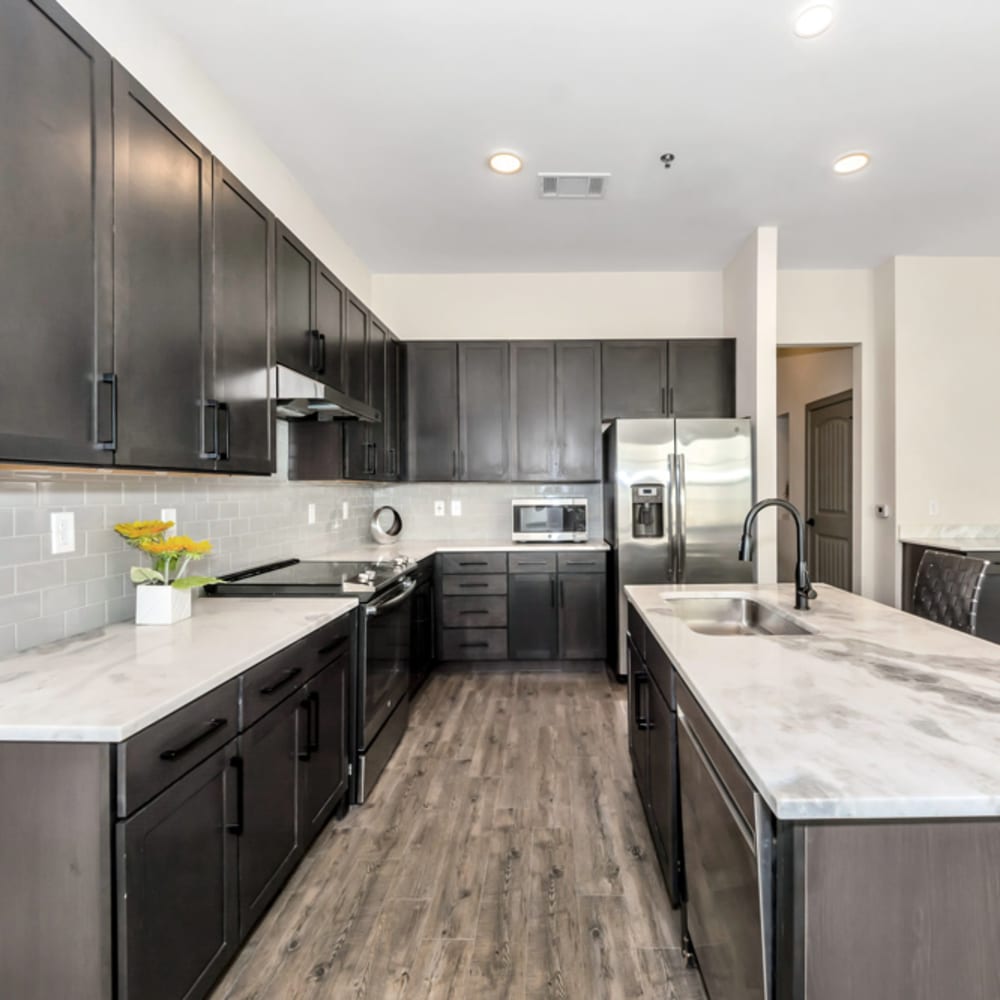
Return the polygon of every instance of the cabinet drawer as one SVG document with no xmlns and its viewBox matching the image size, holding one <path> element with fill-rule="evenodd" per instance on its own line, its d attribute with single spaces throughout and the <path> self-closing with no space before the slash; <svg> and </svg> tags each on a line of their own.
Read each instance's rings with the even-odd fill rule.
<svg viewBox="0 0 1000 1000">
<path fill-rule="evenodd" d="M 473 660 L 494 659 L 503 660 L 507 658 L 507 629 L 447 629 L 442 632 L 442 660 Z"/>
<path fill-rule="evenodd" d="M 742 768 L 682 680 L 678 678 L 676 682 L 677 708 L 683 715 L 706 755 L 711 762 L 750 829 L 755 831 L 754 788 Z"/>
<path fill-rule="evenodd" d="M 442 625 L 447 628 L 505 627 L 507 623 L 507 596 L 447 596 L 442 599 Z"/>
<path fill-rule="evenodd" d="M 509 553 L 509 573 L 551 573 L 556 571 L 556 552 L 536 552 L 534 553 Z"/>
<path fill-rule="evenodd" d="M 442 558 L 442 571 L 446 574 L 488 574 L 507 573 L 507 552 L 487 552 L 485 553 L 443 553 Z"/>
<path fill-rule="evenodd" d="M 291 646 L 273 655 L 242 675 L 242 709 L 240 728 L 245 730 L 302 685 L 327 664 L 350 648 L 354 614 L 349 614 L 322 627 Z"/>
<path fill-rule="evenodd" d="M 480 576 L 460 575 L 444 576 L 441 582 L 443 595 L 470 595 L 477 594 L 500 595 L 507 594 L 507 574 L 485 574 Z"/>
<path fill-rule="evenodd" d="M 239 679 L 234 678 L 118 745 L 118 817 L 129 815 L 234 737 L 238 730 Z"/>
<path fill-rule="evenodd" d="M 558 571 L 563 574 L 578 573 L 602 573 L 606 571 L 606 553 L 593 551 L 580 553 L 558 552 Z"/>
<path fill-rule="evenodd" d="M 637 651 L 645 663 L 647 654 L 646 627 L 638 611 L 632 604 L 627 603 L 627 625 L 628 633 Z"/>
</svg>

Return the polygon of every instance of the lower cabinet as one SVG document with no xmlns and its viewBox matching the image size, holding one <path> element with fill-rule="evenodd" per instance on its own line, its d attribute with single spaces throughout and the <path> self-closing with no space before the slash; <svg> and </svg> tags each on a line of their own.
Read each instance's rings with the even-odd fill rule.
<svg viewBox="0 0 1000 1000">
<path fill-rule="evenodd" d="M 559 573 L 559 655 L 561 659 L 573 659 L 602 660 L 607 658 L 607 612 L 606 577 L 604 573 Z"/>
<path fill-rule="evenodd" d="M 345 653 L 307 684 L 304 705 L 306 713 L 306 728 L 304 766 L 302 770 L 302 823 L 306 844 L 312 841 L 347 793 L 348 767 L 347 746 L 348 728 L 349 655 Z"/>
<path fill-rule="evenodd" d="M 511 659 L 557 659 L 559 651 L 559 615 L 557 595 L 558 590 L 557 575 L 553 573 L 526 573 L 512 574 L 509 578 L 509 603 L 508 648 Z"/>
</svg>

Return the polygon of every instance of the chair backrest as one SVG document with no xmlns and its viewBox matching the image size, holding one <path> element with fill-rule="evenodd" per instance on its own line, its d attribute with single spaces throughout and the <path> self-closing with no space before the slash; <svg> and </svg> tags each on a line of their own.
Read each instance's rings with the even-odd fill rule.
<svg viewBox="0 0 1000 1000">
<path fill-rule="evenodd" d="M 913 598 L 913 613 L 925 618 L 971 634 L 976 635 L 978 602 L 983 579 L 989 563 L 984 560 L 929 548 L 922 556 L 916 575 Z"/>
</svg>

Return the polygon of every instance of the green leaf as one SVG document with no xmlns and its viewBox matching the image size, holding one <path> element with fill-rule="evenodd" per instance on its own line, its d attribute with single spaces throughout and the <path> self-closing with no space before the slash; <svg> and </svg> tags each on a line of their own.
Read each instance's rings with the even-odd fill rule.
<svg viewBox="0 0 1000 1000">
<path fill-rule="evenodd" d="M 136 584 L 163 584 L 165 581 L 163 574 L 154 569 L 142 567 L 132 567 L 130 573 L 131 581 Z"/>
<path fill-rule="evenodd" d="M 190 589 L 223 582 L 217 578 L 205 576 L 189 576 L 172 581 L 171 586 L 178 589 Z"/>
</svg>

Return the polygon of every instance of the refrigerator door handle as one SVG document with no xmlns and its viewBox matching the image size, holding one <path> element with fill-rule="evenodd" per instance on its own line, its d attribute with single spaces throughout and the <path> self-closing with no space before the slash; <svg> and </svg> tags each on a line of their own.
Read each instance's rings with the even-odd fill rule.
<svg viewBox="0 0 1000 1000">
<path fill-rule="evenodd" d="M 676 456 L 677 537 L 677 582 L 683 582 L 686 569 L 686 470 L 685 457 L 682 453 Z"/>
<path fill-rule="evenodd" d="M 667 528 L 666 535 L 668 543 L 667 560 L 667 575 L 668 581 L 674 583 L 679 582 L 677 571 L 677 537 L 675 523 L 675 515 L 676 463 L 676 456 L 671 453 L 667 465 L 666 507 L 667 519 Z"/>
</svg>

